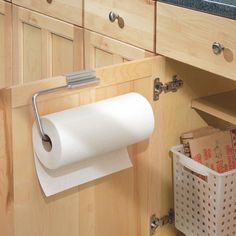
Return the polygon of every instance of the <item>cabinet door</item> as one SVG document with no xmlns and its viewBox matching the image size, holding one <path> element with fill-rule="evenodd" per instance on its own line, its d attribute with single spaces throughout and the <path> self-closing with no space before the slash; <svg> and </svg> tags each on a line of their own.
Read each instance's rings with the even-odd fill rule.
<svg viewBox="0 0 236 236">
<path fill-rule="evenodd" d="M 44 78 L 64 74 L 73 71 L 79 70 L 83 68 L 83 36 L 82 29 L 72 25 L 38 13 L 15 6 L 13 8 L 13 36 L 14 40 L 13 45 L 13 49 L 14 59 L 13 64 L 14 68 L 13 73 L 13 80 L 14 84 L 20 84 L 35 80 L 38 80 Z"/>
<path fill-rule="evenodd" d="M 8 159 L 14 163 L 12 173 L 12 184 L 14 196 L 13 201 L 14 220 L 15 236 L 135 236 L 140 235 L 149 236 L 149 210 L 146 204 L 149 194 L 145 180 L 149 175 L 146 170 L 151 158 L 155 156 L 156 145 L 151 142 L 156 142 L 156 136 L 145 141 L 133 146 L 129 147 L 129 153 L 134 167 L 99 179 L 48 198 L 45 197 L 40 187 L 35 171 L 31 135 L 34 118 L 32 113 L 31 100 L 32 93 L 45 89 L 59 86 L 65 83 L 65 78 L 61 76 L 56 78 L 41 80 L 36 83 L 32 82 L 7 89 L 2 96 L 6 95 L 4 101 L 11 118 L 6 121 L 10 122 L 8 131 L 12 141 Z M 98 101 L 130 92 L 138 92 L 147 98 L 154 107 L 152 96 L 153 88 L 154 71 L 160 71 L 154 76 L 163 77 L 163 57 L 143 59 L 137 62 L 130 62 L 108 67 L 96 69 L 97 76 L 101 79 L 97 86 L 78 87 L 72 90 L 68 90 L 42 97 L 39 106 L 40 114 L 47 114 Z M 146 233 L 139 234 L 141 227 Z M 0 184 L 0 191 L 3 191 Z"/>
<path fill-rule="evenodd" d="M 0 1 L 0 88 L 3 88 L 7 86 L 11 85 L 11 64 L 12 66 L 11 59 L 11 41 L 12 43 L 11 36 L 11 6 L 10 4 L 3 1 Z"/>
<path fill-rule="evenodd" d="M 101 67 L 120 63 L 133 60 L 140 59 L 153 55 L 153 54 L 144 50 L 110 38 L 87 30 L 85 32 L 85 68 L 97 68 Z"/>
<path fill-rule="evenodd" d="M 121 0 L 118 1 L 114 0 L 85 0 L 84 3 L 84 24 L 86 28 L 125 42 L 148 50 L 153 52 L 154 48 L 154 2 L 149 0 L 131 0 L 133 1 Z M 109 13 L 112 11 L 119 15 L 123 20 L 123 28 L 119 27 L 117 19 L 112 23 L 109 19 Z"/>
<path fill-rule="evenodd" d="M 62 20 L 81 26 L 82 24 L 82 0 L 52 0 L 12 0 L 13 3 L 26 8 L 31 9 Z"/>
</svg>

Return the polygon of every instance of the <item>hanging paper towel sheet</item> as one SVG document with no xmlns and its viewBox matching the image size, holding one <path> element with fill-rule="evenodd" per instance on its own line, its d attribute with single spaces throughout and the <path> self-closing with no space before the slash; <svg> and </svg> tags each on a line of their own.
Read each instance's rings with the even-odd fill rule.
<svg viewBox="0 0 236 236">
<path fill-rule="evenodd" d="M 79 185 L 131 167 L 132 165 L 128 155 L 127 146 L 137 143 L 150 137 L 154 129 L 154 117 L 152 108 L 147 99 L 137 93 L 130 93 L 123 95 L 91 104 L 43 116 L 41 119 L 44 131 L 49 137 L 52 145 L 50 150 L 46 149 L 36 125 L 34 123 L 32 132 L 35 163 L 37 174 L 42 188 L 46 196 L 53 195 L 57 193 Z"/>
</svg>

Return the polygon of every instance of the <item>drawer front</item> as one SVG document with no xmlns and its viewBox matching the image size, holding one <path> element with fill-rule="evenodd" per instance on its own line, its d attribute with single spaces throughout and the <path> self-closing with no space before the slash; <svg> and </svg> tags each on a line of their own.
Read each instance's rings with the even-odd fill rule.
<svg viewBox="0 0 236 236">
<path fill-rule="evenodd" d="M 30 10 L 27 10 L 23 8 L 14 6 L 13 9 L 13 56 L 14 54 L 13 63 L 13 84 L 21 84 L 49 77 L 56 76 L 83 69 L 83 30 L 80 28 L 75 26 L 35 12 Z"/>
<path fill-rule="evenodd" d="M 128 43 L 148 50 L 153 51 L 154 47 L 154 3 L 149 0 L 134 0 L 130 1 L 122 0 L 117 1 L 115 0 L 86 0 L 84 3 L 85 7 L 84 20 L 85 28 L 107 35 L 111 37 Z M 109 19 L 109 12 L 113 12 L 119 15 L 119 21 L 117 18 L 113 23 Z M 124 26 L 122 29 L 122 20 Z M 118 20 L 121 24 L 119 26 Z"/>
<path fill-rule="evenodd" d="M 50 16 L 75 24 L 75 25 L 82 26 L 82 0 L 30 0 L 12 0 L 12 2 L 20 6 L 31 9 Z"/>
<path fill-rule="evenodd" d="M 164 4 L 158 2 L 157 9 L 157 38 L 156 43 L 157 53 L 161 54 L 166 56 L 200 68 L 222 76 L 236 80 L 236 21 L 211 15 L 177 7 Z M 218 43 L 225 49 L 221 51 L 218 49 L 219 55 L 214 54 L 212 47 L 214 42 Z"/>
</svg>

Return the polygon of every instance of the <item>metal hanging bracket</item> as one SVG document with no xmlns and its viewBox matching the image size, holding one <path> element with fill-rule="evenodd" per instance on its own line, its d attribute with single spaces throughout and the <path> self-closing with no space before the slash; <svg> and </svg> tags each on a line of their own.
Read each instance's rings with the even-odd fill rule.
<svg viewBox="0 0 236 236">
<path fill-rule="evenodd" d="M 179 91 L 177 90 L 183 86 L 183 80 L 179 79 L 178 79 L 177 75 L 175 75 L 172 77 L 172 81 L 169 82 L 165 84 L 162 83 L 159 78 L 156 78 L 154 81 L 154 93 L 153 97 L 154 101 L 160 100 L 159 99 L 160 95 L 162 92 L 166 93 L 170 92 L 174 92 Z"/>
<path fill-rule="evenodd" d="M 169 214 L 161 218 L 157 218 L 156 215 L 152 215 L 150 219 L 150 235 L 154 235 L 158 227 L 161 227 L 165 225 L 174 223 L 175 218 L 175 214 L 173 209 L 170 209 L 168 213 Z"/>
<path fill-rule="evenodd" d="M 47 94 L 56 92 L 60 90 L 67 89 L 72 89 L 78 87 L 91 85 L 96 84 L 98 84 L 100 80 L 96 77 L 96 72 L 93 70 L 84 70 L 86 71 L 75 72 L 65 75 L 66 79 L 66 84 L 62 86 L 44 90 L 38 92 L 32 95 L 32 102 L 33 110 L 35 114 L 36 122 L 37 126 L 43 141 L 48 142 L 50 141 L 50 139 L 45 133 L 43 129 L 43 128 L 40 115 L 38 110 L 37 103 L 37 99 L 39 96 Z"/>
</svg>

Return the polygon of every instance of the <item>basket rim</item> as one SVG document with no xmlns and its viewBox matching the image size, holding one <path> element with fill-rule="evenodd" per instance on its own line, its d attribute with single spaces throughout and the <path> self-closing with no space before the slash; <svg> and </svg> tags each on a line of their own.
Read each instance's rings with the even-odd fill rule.
<svg viewBox="0 0 236 236">
<path fill-rule="evenodd" d="M 172 147 L 171 146 L 170 151 L 177 156 L 179 156 L 184 159 L 188 159 L 188 161 L 190 161 L 196 165 L 194 166 L 198 166 L 205 169 L 209 174 L 211 174 L 215 175 L 219 177 L 225 177 L 231 174 L 232 174 L 236 173 L 236 169 L 228 171 L 228 172 L 223 173 L 219 173 L 200 163 L 196 161 L 191 158 L 188 157 L 179 151 L 181 150 L 179 149 L 183 149 L 183 145 L 177 145 Z M 174 158 L 175 158 L 174 154 L 173 157 Z"/>
</svg>

